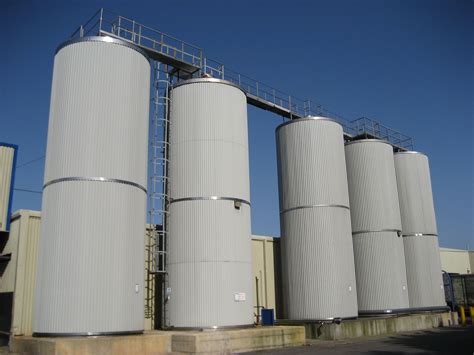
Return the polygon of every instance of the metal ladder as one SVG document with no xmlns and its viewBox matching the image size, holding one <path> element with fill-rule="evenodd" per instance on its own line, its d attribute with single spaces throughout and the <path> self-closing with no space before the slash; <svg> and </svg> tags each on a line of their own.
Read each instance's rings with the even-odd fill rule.
<svg viewBox="0 0 474 355">
<path fill-rule="evenodd" d="M 149 208 L 150 226 L 147 231 L 147 243 L 146 247 L 147 257 L 146 265 L 147 269 L 146 281 L 145 318 L 151 319 L 152 328 L 161 328 L 167 326 L 166 291 L 168 283 L 166 265 L 167 260 L 168 216 L 168 205 L 169 201 L 168 192 L 168 167 L 169 161 L 168 157 L 169 147 L 169 109 L 170 103 L 169 92 L 171 85 L 170 67 L 154 60 L 153 65 L 153 82 L 151 135 L 151 171 L 149 191 Z"/>
</svg>

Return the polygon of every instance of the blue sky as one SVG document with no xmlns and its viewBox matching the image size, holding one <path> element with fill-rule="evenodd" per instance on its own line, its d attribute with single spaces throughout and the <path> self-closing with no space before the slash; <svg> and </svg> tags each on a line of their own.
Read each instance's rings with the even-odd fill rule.
<svg viewBox="0 0 474 355">
<path fill-rule="evenodd" d="M 473 122 L 474 74 L 473 70 L 474 4 L 471 0 L 416 0 L 275 1 L 107 1 L 1 0 L 0 5 L 0 22 L 3 44 L 0 59 L 1 82 L 0 111 L 0 140 L 20 145 L 19 166 L 45 153 L 53 59 L 56 47 L 99 8 L 104 7 L 202 47 L 206 56 L 223 62 L 226 66 L 299 97 L 312 99 L 351 119 L 368 116 L 414 137 L 415 149 L 427 153 L 430 159 L 433 186 L 441 245 L 447 247 L 474 248 L 473 179 Z M 283 120 L 275 115 L 249 106 L 249 121 L 253 234 L 279 235 L 278 202 L 274 129 Z M 16 188 L 42 190 L 44 159 L 17 169 Z M 16 191 L 14 197 L 14 208 L 41 209 L 41 195 Z"/>
</svg>

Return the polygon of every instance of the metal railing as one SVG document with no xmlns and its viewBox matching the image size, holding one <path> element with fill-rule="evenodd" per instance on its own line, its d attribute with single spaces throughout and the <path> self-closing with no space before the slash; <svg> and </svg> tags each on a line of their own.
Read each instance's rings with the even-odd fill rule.
<svg viewBox="0 0 474 355">
<path fill-rule="evenodd" d="M 413 140 L 410 136 L 405 135 L 398 131 L 381 124 L 379 122 L 366 117 L 361 117 L 357 119 L 350 122 L 355 136 L 364 136 L 375 137 L 379 139 L 386 140 L 394 146 L 404 149 L 411 150 L 413 149 Z"/>
<path fill-rule="evenodd" d="M 249 104 L 271 111 L 290 119 L 300 118 L 308 116 L 326 116 L 338 121 L 343 127 L 347 138 L 366 135 L 386 140 L 399 149 L 413 149 L 413 139 L 374 120 L 364 117 L 352 121 L 310 100 L 300 99 L 252 78 L 241 74 L 226 67 L 221 63 L 203 56 L 203 52 L 200 48 L 130 19 L 101 8 L 86 22 L 73 33 L 72 37 L 92 35 L 111 35 L 133 43 L 145 50 L 160 54 L 162 59 L 168 58 L 174 60 L 173 65 L 187 69 L 192 68 L 191 75 L 195 77 L 205 75 L 230 81 L 239 87 L 246 93 Z"/>
<path fill-rule="evenodd" d="M 203 59 L 203 53 L 202 49 L 179 39 L 139 23 L 134 20 L 119 15 L 104 9 L 100 9 L 87 21 L 76 29 L 71 36 L 71 38 L 80 37 L 91 35 L 110 34 L 133 43 L 145 49 L 159 53 L 168 57 L 198 68 L 202 67 Z"/>
</svg>

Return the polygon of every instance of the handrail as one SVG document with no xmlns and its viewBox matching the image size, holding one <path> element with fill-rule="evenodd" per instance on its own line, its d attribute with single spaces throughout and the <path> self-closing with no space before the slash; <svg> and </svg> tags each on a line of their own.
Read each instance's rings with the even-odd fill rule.
<svg viewBox="0 0 474 355">
<path fill-rule="evenodd" d="M 413 139 L 368 117 L 361 117 L 354 120 L 350 120 L 310 100 L 303 100 L 244 75 L 230 69 L 220 62 L 204 57 L 201 48 L 128 18 L 102 8 L 98 11 L 74 32 L 71 37 L 87 35 L 93 31 L 99 35 L 112 35 L 134 43 L 144 49 L 160 55 L 164 61 L 167 57 L 173 63 L 188 70 L 192 76 L 201 76 L 205 75 L 230 81 L 242 89 L 252 103 L 259 107 L 275 112 L 291 119 L 309 116 L 326 116 L 334 119 L 342 125 L 345 133 L 350 137 L 361 135 L 368 135 L 386 140 L 396 147 L 402 149 L 413 149 Z"/>
</svg>

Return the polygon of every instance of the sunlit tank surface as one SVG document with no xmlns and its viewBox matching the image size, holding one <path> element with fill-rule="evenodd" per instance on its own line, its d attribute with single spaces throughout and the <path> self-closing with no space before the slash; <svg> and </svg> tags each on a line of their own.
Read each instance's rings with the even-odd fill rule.
<svg viewBox="0 0 474 355">
<path fill-rule="evenodd" d="M 168 301 L 170 326 L 177 328 L 219 328 L 252 325 L 253 321 L 251 239 L 247 115 L 246 97 L 242 91 L 229 82 L 210 78 L 186 80 L 173 88 L 171 94 L 170 139 L 170 188 L 169 251 L 168 268 L 169 276 Z"/>
<path fill-rule="evenodd" d="M 442 274 L 435 213 L 432 192 L 429 164 L 427 156 L 417 152 L 401 152 L 395 154 L 395 164 L 399 195 L 403 237 L 407 274 L 410 308 L 417 309 L 434 309 L 446 307 L 445 297 Z"/>
<path fill-rule="evenodd" d="M 345 147 L 350 201 L 355 264 L 359 314 L 382 313 L 393 313 L 405 311 L 409 308 L 405 261 L 403 242 L 401 235 L 401 225 L 397 186 L 392 146 L 384 141 L 368 139 L 349 142 Z"/>
<path fill-rule="evenodd" d="M 143 238 L 146 219 L 146 203 L 150 68 L 149 60 L 139 49 L 127 43 L 106 37 L 87 37 L 61 44 L 56 54 L 54 64 L 43 196 L 41 231 L 39 246 L 35 310 L 33 331 L 38 336 L 113 334 L 137 333 L 143 331 L 143 293 L 144 243 Z"/>
<path fill-rule="evenodd" d="M 357 301 L 348 193 L 343 134 L 342 126 L 335 121 L 321 117 L 309 117 L 290 121 L 279 126 L 276 131 L 280 203 L 281 243 L 284 300 L 285 308 L 284 317 L 295 320 L 332 320 L 336 318 L 352 318 L 357 316 Z"/>
</svg>

